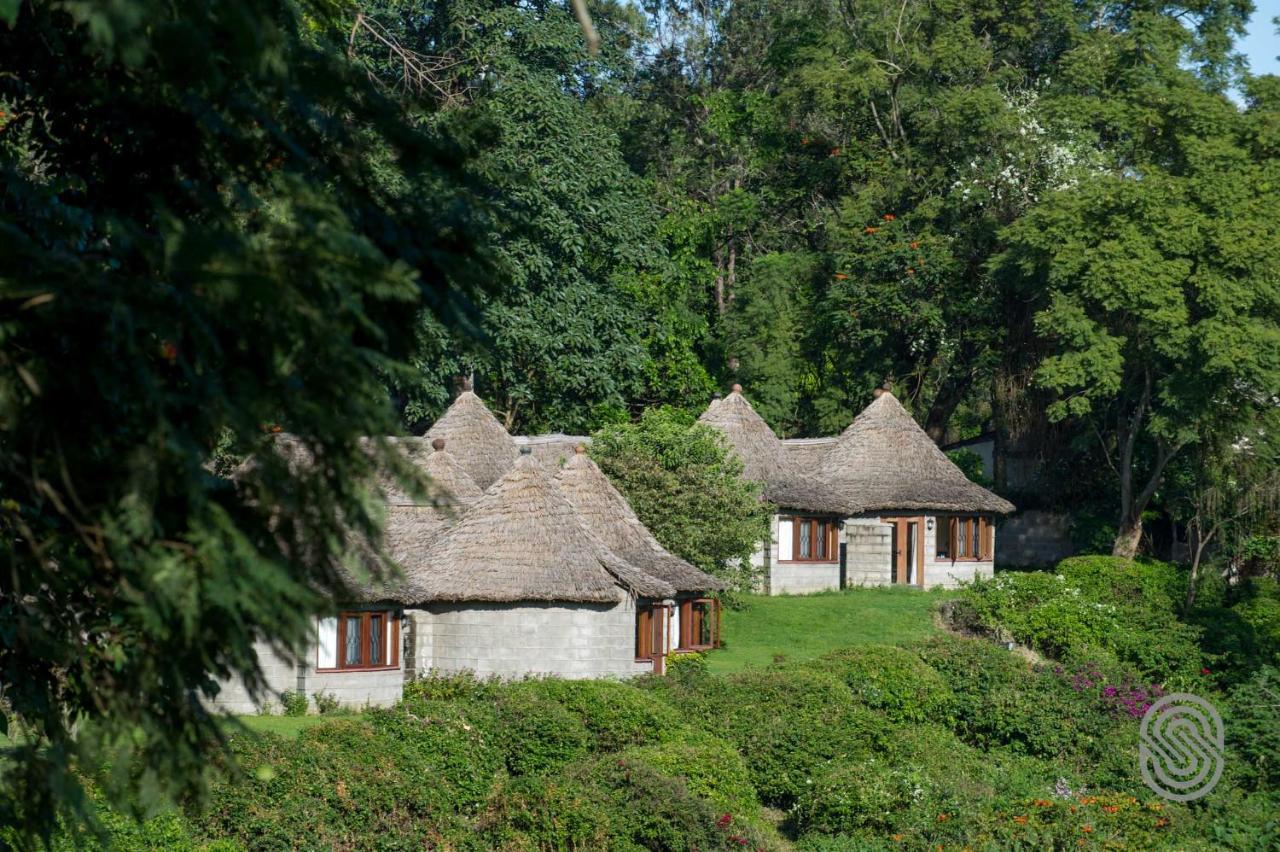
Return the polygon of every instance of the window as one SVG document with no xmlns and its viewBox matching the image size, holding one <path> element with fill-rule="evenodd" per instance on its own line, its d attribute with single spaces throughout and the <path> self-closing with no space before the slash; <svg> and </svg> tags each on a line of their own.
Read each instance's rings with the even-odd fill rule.
<svg viewBox="0 0 1280 852">
<path fill-rule="evenodd" d="M 320 619 L 319 626 L 317 668 L 321 670 L 360 670 L 394 668 L 398 666 L 399 620 L 392 611 L 353 611 L 340 613 L 336 618 Z"/>
<path fill-rule="evenodd" d="M 635 647 L 635 659 L 639 661 L 652 659 L 656 656 L 660 657 L 665 653 L 666 607 L 659 605 L 651 605 L 638 608 L 637 613 Z"/>
<path fill-rule="evenodd" d="M 780 561 L 791 561 L 835 562 L 839 560 L 838 535 L 838 522 L 832 519 L 795 517 L 783 519 L 780 525 Z"/>
<path fill-rule="evenodd" d="M 994 528 L 988 518 L 977 516 L 958 516 L 939 519 L 936 540 L 936 558 L 940 560 L 963 561 L 988 561 L 993 558 L 994 542 Z"/>
<path fill-rule="evenodd" d="M 719 602 L 713 599 L 698 599 L 682 602 L 680 614 L 680 641 L 679 646 L 681 650 L 704 650 L 718 647 L 719 627 Z"/>
</svg>

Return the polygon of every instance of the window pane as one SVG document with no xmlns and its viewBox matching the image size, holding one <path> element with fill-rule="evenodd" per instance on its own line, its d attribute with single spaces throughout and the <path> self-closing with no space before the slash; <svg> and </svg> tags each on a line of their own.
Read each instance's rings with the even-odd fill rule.
<svg viewBox="0 0 1280 852">
<path fill-rule="evenodd" d="M 711 645 L 711 621 L 709 609 L 709 603 L 704 603 L 695 604 L 697 632 L 695 639 L 696 644 L 700 646 Z"/>
<path fill-rule="evenodd" d="M 637 659 L 649 658 L 650 654 L 649 644 L 652 630 L 650 622 L 651 616 L 650 610 L 642 609 L 637 612 L 636 645 L 635 655 Z"/>
<path fill-rule="evenodd" d="M 957 545 L 958 556 L 963 557 L 967 556 L 969 551 L 969 521 L 966 519 L 959 519 L 957 525 L 957 536 L 958 540 Z"/>
<path fill-rule="evenodd" d="M 799 524 L 800 532 L 800 557 L 804 559 L 812 558 L 812 532 L 813 524 L 808 521 L 804 521 Z"/>
<path fill-rule="evenodd" d="M 819 559 L 828 559 L 827 547 L 828 535 L 828 524 L 825 522 L 815 522 L 815 529 L 817 538 L 815 542 L 815 556 Z"/>
<path fill-rule="evenodd" d="M 383 622 L 383 616 L 379 614 L 371 616 L 370 627 L 370 654 L 369 665 L 375 666 L 383 664 L 382 644 L 384 639 Z"/>
<path fill-rule="evenodd" d="M 361 665 L 360 654 L 361 626 L 361 616 L 346 616 L 344 656 L 342 666 L 357 666 Z"/>
</svg>

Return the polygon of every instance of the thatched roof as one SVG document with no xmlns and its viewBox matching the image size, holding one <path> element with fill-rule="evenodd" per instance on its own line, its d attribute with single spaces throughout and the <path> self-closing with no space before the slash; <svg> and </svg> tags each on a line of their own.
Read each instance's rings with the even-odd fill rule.
<svg viewBox="0 0 1280 852">
<path fill-rule="evenodd" d="M 782 439 L 783 458 L 786 465 L 791 469 L 816 475 L 821 471 L 823 461 L 828 450 L 839 438 L 832 436 L 830 437 L 790 439 Z"/>
<path fill-rule="evenodd" d="M 465 471 L 481 489 L 486 489 L 501 477 L 515 461 L 518 452 L 516 443 L 476 394 L 469 390 L 464 390 L 441 417 L 426 433 L 428 439 L 445 438 Z"/>
<path fill-rule="evenodd" d="M 1009 513 L 1015 510 L 1011 503 L 969 480 L 927 435 L 891 393 L 882 390 L 829 449 L 823 463 L 827 485 L 850 513 L 894 510 Z"/>
<path fill-rule="evenodd" d="M 727 587 L 723 582 L 667 551 L 638 518 L 626 500 L 584 450 L 581 444 L 556 477 L 561 492 L 578 514 L 587 529 L 596 535 L 614 553 L 648 574 L 670 583 L 678 591 L 698 591 L 719 590 Z"/>
<path fill-rule="evenodd" d="M 640 596 L 664 597 L 674 594 L 674 587 L 648 575 L 618 557 L 584 527 L 573 508 L 539 462 L 527 452 L 450 528 L 442 534 L 423 555 L 420 566 L 409 572 L 407 596 L 415 602 L 495 602 L 544 601 L 609 603 L 621 600 L 620 586 Z"/>
<path fill-rule="evenodd" d="M 763 484 L 763 498 L 782 507 L 806 511 L 837 514 L 841 511 L 841 504 L 831 496 L 830 490 L 818 477 L 820 465 L 795 465 L 784 449 L 785 442 L 781 441 L 743 395 L 741 386 L 735 384 L 729 396 L 713 401 L 698 420 L 720 430 L 744 465 L 744 478 Z"/>
<path fill-rule="evenodd" d="M 714 400 L 699 418 L 699 422 L 715 427 L 722 432 L 743 463 L 745 478 L 763 483 L 776 479 L 782 467 L 782 443 L 769 426 L 742 394 L 741 385 L 734 385 L 731 393 L 722 399 Z"/>
</svg>

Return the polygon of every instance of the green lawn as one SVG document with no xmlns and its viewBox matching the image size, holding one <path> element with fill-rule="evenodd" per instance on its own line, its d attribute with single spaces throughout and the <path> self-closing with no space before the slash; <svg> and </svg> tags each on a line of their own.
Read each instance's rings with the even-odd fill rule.
<svg viewBox="0 0 1280 852">
<path fill-rule="evenodd" d="M 725 608 L 722 614 L 722 648 L 708 655 L 708 665 L 712 672 L 731 672 L 750 667 L 762 667 L 773 663 L 777 654 L 789 660 L 808 660 L 839 646 L 866 643 L 896 644 L 929 637 L 937 632 L 932 619 L 932 606 L 955 593 L 893 588 L 856 588 L 842 591 L 802 596 L 749 596 L 740 609 Z"/>
</svg>

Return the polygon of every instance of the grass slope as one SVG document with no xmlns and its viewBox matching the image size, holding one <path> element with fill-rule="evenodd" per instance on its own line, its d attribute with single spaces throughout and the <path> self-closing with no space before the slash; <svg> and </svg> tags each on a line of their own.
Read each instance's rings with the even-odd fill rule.
<svg viewBox="0 0 1280 852">
<path fill-rule="evenodd" d="M 838 647 L 869 643 L 897 644 L 925 638 L 937 632 L 933 624 L 931 610 L 937 602 L 955 593 L 938 590 L 931 592 L 890 588 L 860 588 L 801 596 L 748 596 L 741 608 L 724 610 L 722 616 L 722 635 L 724 647 L 708 656 L 709 670 L 720 673 L 770 665 L 779 654 L 792 661 L 809 660 Z"/>
</svg>

